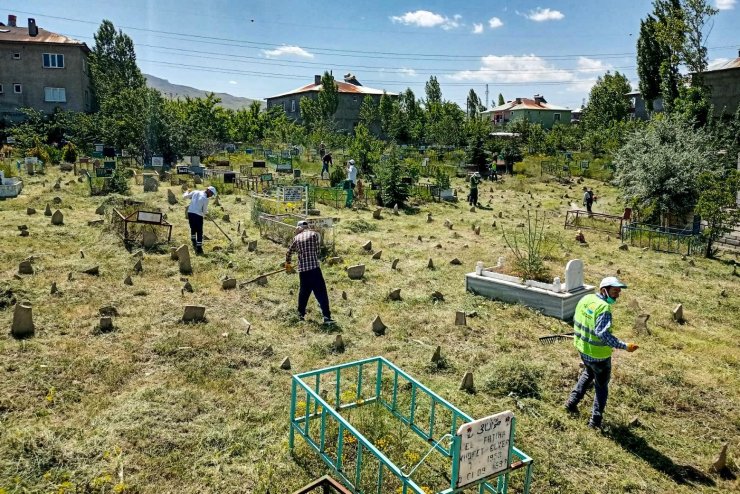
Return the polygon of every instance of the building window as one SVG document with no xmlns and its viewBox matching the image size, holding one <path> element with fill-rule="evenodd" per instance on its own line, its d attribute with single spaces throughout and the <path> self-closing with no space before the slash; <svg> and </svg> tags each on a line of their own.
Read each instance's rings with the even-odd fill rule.
<svg viewBox="0 0 740 494">
<path fill-rule="evenodd" d="M 13 53 L 12 58 L 15 60 L 20 60 L 21 58 L 21 53 Z"/>
<path fill-rule="evenodd" d="M 55 54 L 43 53 L 43 68 L 64 68 L 64 54 Z"/>
<path fill-rule="evenodd" d="M 65 88 L 60 88 L 44 87 L 45 98 L 45 102 L 66 102 L 66 92 Z"/>
<path fill-rule="evenodd" d="M 19 83 L 13 83 L 14 93 L 19 94 L 23 93 L 22 92 L 22 85 Z"/>
<path fill-rule="evenodd" d="M 556 121 L 556 122 L 561 120 L 561 114 L 559 113 L 555 113 L 554 116 L 554 121 Z"/>
<path fill-rule="evenodd" d="M 4 85 L 0 84 L 0 93 L 1 95 L 4 91 L 3 90 L 3 86 Z"/>
<path fill-rule="evenodd" d="M 291 100 L 291 112 L 295 112 L 296 110 L 296 104 L 295 100 Z"/>
</svg>

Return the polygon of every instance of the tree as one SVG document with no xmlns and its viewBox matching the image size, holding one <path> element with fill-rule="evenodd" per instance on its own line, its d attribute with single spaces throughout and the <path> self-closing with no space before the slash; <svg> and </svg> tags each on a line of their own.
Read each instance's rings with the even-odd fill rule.
<svg viewBox="0 0 740 494">
<path fill-rule="evenodd" d="M 379 163 L 377 172 L 382 188 L 382 195 L 383 203 L 389 207 L 397 203 L 399 207 L 403 206 L 409 195 L 409 189 L 408 185 L 403 179 L 405 175 L 406 171 L 403 163 L 399 156 L 398 150 L 396 145 L 393 143 L 388 151 L 388 158 Z"/>
<path fill-rule="evenodd" d="M 466 163 L 477 165 L 480 173 L 485 172 L 488 160 L 485 148 L 490 130 L 490 123 L 485 119 L 478 117 L 474 117 L 466 123 L 467 144 L 466 151 Z"/>
<path fill-rule="evenodd" d="M 658 222 L 662 225 L 669 224 L 672 217 L 682 218 L 691 213 L 698 200 L 701 190 L 696 178 L 705 172 L 716 172 L 718 167 L 712 142 L 712 136 L 704 129 L 695 129 L 692 124 L 676 115 L 668 115 L 663 118 L 653 119 L 647 127 L 632 134 L 616 154 L 616 182 L 622 188 L 625 199 L 634 206 L 640 209 L 643 218 L 647 221 Z"/>
<path fill-rule="evenodd" d="M 698 176 L 698 186 L 701 191 L 696 206 L 695 212 L 706 222 L 706 226 L 702 232 L 702 236 L 706 242 L 705 257 L 709 258 L 714 255 L 713 244 L 726 233 L 731 232 L 736 224 L 740 221 L 740 210 L 736 206 L 736 200 L 740 185 L 740 173 L 736 170 L 729 170 L 724 174 L 718 174 L 706 172 Z"/>
<path fill-rule="evenodd" d="M 466 103 L 467 115 L 468 119 L 478 116 L 481 111 L 485 111 L 485 107 L 478 96 L 475 91 L 471 88 L 468 95 Z"/>
<path fill-rule="evenodd" d="M 329 72 L 325 71 L 321 79 L 321 84 L 322 86 L 318 94 L 318 99 L 317 99 L 321 115 L 325 121 L 330 120 L 333 116 L 337 109 L 339 100 L 338 93 L 338 86 L 333 77 Z"/>
<path fill-rule="evenodd" d="M 498 106 L 504 105 L 506 103 L 504 98 L 502 94 L 503 93 L 499 93 L 498 98 Z"/>
<path fill-rule="evenodd" d="M 384 91 L 380 99 L 379 107 L 378 109 L 382 133 L 388 137 L 392 137 L 394 110 L 393 99 Z"/>
<path fill-rule="evenodd" d="M 640 33 L 637 44 L 637 71 L 639 79 L 639 89 L 649 111 L 653 111 L 653 102 L 660 96 L 661 90 L 660 68 L 663 58 L 663 48 L 657 39 L 656 30 L 656 19 L 649 15 L 646 19 L 640 21 Z"/>
<path fill-rule="evenodd" d="M 617 71 L 613 74 L 607 72 L 603 77 L 599 77 L 590 92 L 588 105 L 584 111 L 583 120 L 584 126 L 588 128 L 603 128 L 608 126 L 610 122 L 623 120 L 629 115 L 630 105 L 625 95 L 632 90 L 628 79 Z"/>
<path fill-rule="evenodd" d="M 369 129 L 377 127 L 378 113 L 378 109 L 375 104 L 371 96 L 365 96 L 362 100 L 359 113 L 359 121 L 365 125 Z"/>
<path fill-rule="evenodd" d="M 705 71 L 708 65 L 707 56 L 707 49 L 705 45 L 706 37 L 709 35 L 705 33 L 706 26 L 712 16 L 716 15 L 719 11 L 709 5 L 706 0 L 682 0 L 684 36 L 684 43 L 682 53 L 683 62 L 691 73 L 697 74 L 701 84 L 701 73 Z"/>
<path fill-rule="evenodd" d="M 359 171 L 365 174 L 369 174 L 373 172 L 373 168 L 371 163 L 378 161 L 381 153 L 382 146 L 381 142 L 374 138 L 365 124 L 359 123 L 355 128 L 354 137 L 349 149 L 350 154 L 356 161 Z"/>
<path fill-rule="evenodd" d="M 426 98 L 425 105 L 428 109 L 431 105 L 435 104 L 441 104 L 442 100 L 442 95 L 440 86 L 435 76 L 430 76 L 429 82 L 428 80 L 425 85 L 425 90 Z"/>
</svg>

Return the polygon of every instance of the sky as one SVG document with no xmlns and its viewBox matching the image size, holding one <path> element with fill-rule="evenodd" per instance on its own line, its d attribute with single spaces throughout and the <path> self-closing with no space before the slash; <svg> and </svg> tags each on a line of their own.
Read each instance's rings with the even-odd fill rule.
<svg viewBox="0 0 740 494">
<path fill-rule="evenodd" d="M 286 0 L 66 0 L 2 0 L 0 20 L 5 21 L 8 13 L 17 15 L 19 26 L 32 16 L 40 27 L 94 45 L 93 35 L 104 18 L 111 21 L 134 40 L 139 67 L 145 73 L 197 88 L 261 100 L 313 82 L 313 76 L 329 69 L 338 80 L 351 71 L 363 85 L 396 93 L 411 88 L 419 99 L 424 97 L 424 85 L 431 75 L 438 77 L 443 97 L 464 107 L 470 88 L 491 108 L 501 92 L 506 100 L 540 94 L 551 104 L 573 108 L 581 106 L 596 78 L 608 71 L 624 73 L 637 89 L 635 53 L 640 21 L 652 10 L 649 0 L 507 0 L 423 0 L 413 1 L 385 0 L 373 2 Z M 710 62 L 736 58 L 740 45 L 740 0 L 709 0 L 720 12 L 714 17 L 707 42 Z"/>
</svg>

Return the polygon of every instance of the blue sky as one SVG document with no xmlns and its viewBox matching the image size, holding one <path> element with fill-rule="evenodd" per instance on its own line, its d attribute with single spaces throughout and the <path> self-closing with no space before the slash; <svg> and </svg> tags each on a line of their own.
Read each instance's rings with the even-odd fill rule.
<svg viewBox="0 0 740 494">
<path fill-rule="evenodd" d="M 573 108 L 581 105 L 595 79 L 609 70 L 625 73 L 636 86 L 635 49 L 640 20 L 652 9 L 649 0 L 453 1 L 434 0 L 369 2 L 276 0 L 267 1 L 229 0 L 70 0 L 64 1 L 4 0 L 0 20 L 16 13 L 19 25 L 25 25 L 27 17 L 34 17 L 40 27 L 72 36 L 93 45 L 92 36 L 102 19 L 109 19 L 133 38 L 141 70 L 178 84 L 258 99 L 281 93 L 311 82 L 314 75 L 330 69 L 337 78 L 350 71 L 365 85 L 397 93 L 409 87 L 421 98 L 424 94 L 424 83 L 435 74 L 442 87 L 443 97 L 464 106 L 467 94 L 472 87 L 485 102 L 486 83 L 493 102 L 501 92 L 507 100 L 541 94 L 551 103 Z M 714 20 L 708 43 L 710 60 L 737 58 L 740 45 L 740 0 L 710 0 L 721 10 Z"/>
</svg>

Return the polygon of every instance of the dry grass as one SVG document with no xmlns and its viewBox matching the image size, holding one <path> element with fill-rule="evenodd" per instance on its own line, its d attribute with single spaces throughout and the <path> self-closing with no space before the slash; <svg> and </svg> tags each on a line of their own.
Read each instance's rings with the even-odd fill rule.
<svg viewBox="0 0 740 494">
<path fill-rule="evenodd" d="M 516 444 L 536 459 L 533 492 L 731 492 L 737 483 L 705 472 L 723 441 L 737 454 L 740 422 L 739 282 L 726 263 L 695 258 L 695 267 L 677 255 L 617 250 L 618 241 L 601 233 L 585 232 L 590 247 L 578 247 L 561 223 L 569 200 L 580 202 L 579 190 L 529 177 L 481 187 L 481 202 L 492 206 L 472 213 L 463 205 L 422 204 L 419 214 L 386 215 L 374 221 L 369 211 L 353 212 L 322 207 L 323 214 L 341 218 L 336 234 L 338 251 L 347 265 L 362 262 L 368 265 L 365 281 L 351 282 L 340 267 L 324 267 L 333 311 L 348 347 L 342 355 L 329 350 L 335 334 L 323 330 L 315 302 L 310 302 L 308 322 L 300 324 L 294 314 L 298 277 L 281 274 L 271 277 L 268 286 L 223 292 L 218 277 L 228 273 L 245 280 L 280 267 L 285 249 L 262 239 L 255 254 L 239 242 L 233 252 L 213 225 L 206 223 L 208 256 L 194 258 L 193 293 L 182 294 L 177 264 L 165 253 L 144 255 L 142 275 L 134 275 L 134 287 L 122 283 L 136 261 L 109 229 L 86 225 L 103 199 L 89 197 L 83 184 L 65 185 L 59 193 L 51 190 L 58 171 L 29 180 L 20 198 L 1 202 L 0 287 L 33 302 L 37 334 L 32 340 L 16 341 L 5 332 L 0 337 L 0 492 L 268 492 L 289 492 L 325 472 L 311 453 L 295 462 L 286 449 L 291 373 L 279 369 L 280 360 L 289 355 L 295 372 L 381 354 L 476 418 L 510 408 L 519 416 Z M 551 215 L 550 232 L 560 238 L 547 265 L 561 278 L 567 258 L 584 258 L 589 283 L 617 272 L 630 285 L 615 309 L 615 333 L 642 346 L 635 354 L 617 353 L 604 434 L 586 429 L 586 403 L 578 420 L 568 417 L 560 407 L 578 372 L 578 356 L 568 343 L 540 346 L 536 337 L 569 329 L 565 325 L 523 307 L 493 302 L 464 292 L 464 275 L 481 259 L 489 265 L 506 252 L 500 232 L 491 227 L 492 222 L 512 228 L 538 207 Z M 182 206 L 168 207 L 165 190 L 144 194 L 134 185 L 134 196 L 164 209 L 175 226 L 173 246 L 189 241 Z M 231 218 L 228 233 L 235 239 L 237 220 L 247 226 L 250 239 L 259 235 L 249 222 L 249 205 L 224 195 L 220 201 Z M 95 335 L 99 307 L 112 304 L 119 308 L 115 333 Z M 631 300 L 638 300 L 644 312 L 650 313 L 651 336 L 633 334 Z M 182 306 L 192 303 L 206 305 L 207 324 L 181 325 Z M 598 193 L 600 212 L 619 212 L 615 189 L 590 181 Z M 55 195 L 61 197 L 66 225 L 54 228 L 42 211 Z M 427 362 L 438 343 L 451 368 L 433 373 Z M 34 255 L 36 275 L 13 279 L 19 260 Z M 478 394 L 469 395 L 457 389 L 466 370 L 474 370 Z M 386 337 L 374 337 L 369 324 L 377 313 L 389 327 Z M 466 328 L 453 325 L 456 310 L 477 311 Z M 678 301 L 685 305 L 687 324 L 677 325 L 669 313 Z M 360 248 L 367 239 L 384 252 L 378 262 Z M 0 309 L 0 327 L 10 328 L 12 308 Z M 80 269 L 99 263 L 101 277 L 79 274 Z M 387 302 L 386 294 L 401 287 L 402 302 Z M 446 301 L 434 304 L 429 297 L 434 289 L 443 292 Z M 19 224 L 29 225 L 30 237 L 18 237 Z M 527 376 L 535 376 L 536 394 L 525 385 Z M 249 335 L 243 330 L 241 317 L 253 323 Z M 52 281 L 56 281 L 61 294 L 49 295 Z M 446 217 L 455 224 L 452 232 L 442 226 Z M 425 211 L 431 211 L 436 221 L 427 225 Z M 401 259 L 397 272 L 390 267 L 393 258 Z M 37 215 L 26 216 L 27 206 L 36 207 Z M 474 224 L 482 225 L 480 237 L 471 230 Z M 636 416 L 642 426 L 626 426 Z M 448 265 L 455 256 L 464 266 Z M 437 269 L 425 268 L 431 256 Z M 263 353 L 270 344 L 275 354 Z"/>
</svg>

